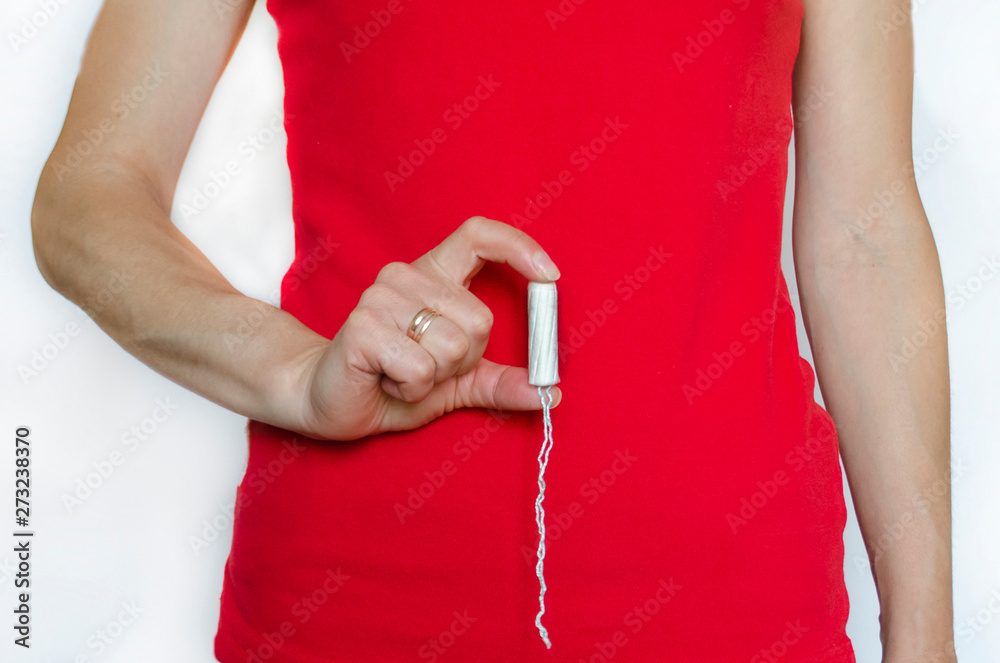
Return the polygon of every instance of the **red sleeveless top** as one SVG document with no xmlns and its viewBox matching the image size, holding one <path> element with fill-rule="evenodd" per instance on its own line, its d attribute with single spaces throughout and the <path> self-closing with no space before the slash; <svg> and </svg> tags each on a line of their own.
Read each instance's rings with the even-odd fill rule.
<svg viewBox="0 0 1000 663">
<path fill-rule="evenodd" d="M 534 623 L 539 606 L 536 512 L 542 413 L 460 409 L 413 431 L 386 433 L 351 442 L 316 441 L 251 420 L 247 474 L 238 488 L 232 549 L 226 565 L 215 653 L 222 663 L 277 661 L 283 663 L 437 661 L 588 663 L 630 661 L 845 663 L 855 660 L 845 628 L 848 613 L 842 538 L 846 517 L 836 432 L 830 415 L 814 401 L 814 371 L 798 353 L 795 316 L 779 261 L 790 124 L 791 81 L 803 10 L 800 0 L 732 0 L 601 2 L 542 0 L 506 3 L 269 0 L 284 70 L 287 152 L 293 187 L 296 257 L 282 285 L 282 308 L 331 339 L 384 264 L 418 259 L 471 216 L 482 215 L 518 226 L 541 243 L 560 268 L 558 317 L 562 403 L 552 411 L 553 443 L 546 472 L 545 616 L 552 648 L 547 650 Z M 527 366 L 527 281 L 506 265 L 487 264 L 470 287 L 496 316 L 485 357 L 511 365 Z"/>
</svg>

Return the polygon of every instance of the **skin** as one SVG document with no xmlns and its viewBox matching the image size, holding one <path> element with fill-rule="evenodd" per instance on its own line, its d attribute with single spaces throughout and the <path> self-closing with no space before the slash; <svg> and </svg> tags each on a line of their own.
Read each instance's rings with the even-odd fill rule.
<svg viewBox="0 0 1000 663">
<path fill-rule="evenodd" d="M 794 73 L 794 108 L 801 109 L 814 89 L 823 86 L 830 96 L 820 109 L 802 113 L 795 131 L 796 181 L 792 232 L 795 269 L 803 316 L 825 405 L 836 423 L 843 461 L 878 592 L 884 663 L 953 663 L 950 465 L 950 388 L 946 330 L 943 323 L 913 357 L 893 367 L 890 354 L 901 355 L 902 338 L 913 339 L 923 323 L 936 320 L 946 308 L 938 252 L 908 162 L 912 159 L 911 130 L 913 75 L 913 39 L 910 21 L 888 32 L 897 5 L 908 14 L 909 4 L 898 0 L 805 0 L 800 52 Z M 858 222 L 858 208 L 868 208 L 883 191 L 901 191 L 880 217 Z M 904 532 L 888 546 L 878 541 L 886 532 Z M 943 482 L 948 490 L 939 498 L 932 490 Z M 915 505 L 921 495 L 926 509 Z"/>
<path fill-rule="evenodd" d="M 481 217 L 471 217 L 435 248 L 411 264 L 394 262 L 385 266 L 332 341 L 314 332 L 290 314 L 239 293 L 168 219 L 178 175 L 204 108 L 244 28 L 253 3 L 244 3 L 220 19 L 211 3 L 193 0 L 166 3 L 110 0 L 101 11 L 90 38 L 62 132 L 41 176 L 31 217 L 35 252 L 42 276 L 59 292 L 82 305 L 108 284 L 117 270 L 131 280 L 113 302 L 92 314 L 97 324 L 132 354 L 168 378 L 237 413 L 318 439 L 351 440 L 384 431 L 413 429 L 459 407 L 480 407 L 525 410 L 542 408 L 536 388 L 529 385 L 527 368 L 500 365 L 482 358 L 492 323 L 492 312 L 468 290 L 471 279 L 487 261 L 508 263 L 528 280 L 544 281 L 558 278 L 558 270 L 535 240 L 509 225 Z M 148 78 L 146 68 L 155 62 L 166 74 L 138 108 L 113 119 L 113 128 L 77 167 L 65 169 L 66 153 L 82 134 L 107 120 L 117 98 Z M 404 334 L 411 318 L 430 299 L 440 313 L 417 345 Z M 248 340 L 232 349 L 225 336 L 241 321 L 259 319 L 263 322 Z M 562 391 L 552 388 L 556 406 Z"/>
<path fill-rule="evenodd" d="M 168 219 L 178 175 L 205 106 L 246 24 L 252 2 L 226 2 L 234 10 L 221 17 L 203 0 L 107 0 L 90 37 L 63 130 L 40 179 L 32 214 L 33 243 L 40 272 L 53 288 L 90 311 L 97 324 L 128 351 L 166 377 L 230 410 L 316 439 L 351 440 L 381 431 L 413 429 L 461 406 L 530 410 L 541 408 L 525 368 L 498 365 L 483 358 L 493 314 L 467 288 L 485 261 L 506 262 L 528 280 L 557 280 L 558 271 L 535 240 L 512 226 L 482 217 L 471 217 L 439 245 L 412 263 L 386 264 L 333 340 L 319 336 L 286 312 L 240 294 Z M 918 510 L 913 501 L 941 479 L 948 483 L 950 410 L 946 334 L 943 326 L 897 371 L 887 357 L 945 307 L 937 250 L 912 177 L 903 171 L 911 153 L 912 39 L 910 23 L 884 36 L 878 20 L 891 18 L 890 0 L 805 0 L 801 48 L 794 75 L 795 108 L 802 109 L 818 86 L 832 94 L 818 110 L 796 113 L 796 172 L 793 249 L 803 315 L 825 403 L 837 425 L 842 454 L 863 536 L 871 552 L 892 525 L 905 522 L 904 535 L 871 557 L 880 602 L 884 663 L 954 662 L 952 646 L 950 491 Z M 109 112 L 114 100 L 141 82 L 154 62 L 168 74 L 128 115 Z M 78 166 L 59 167 L 80 135 L 110 119 L 114 127 Z M 898 181 L 904 190 L 882 216 L 859 227 L 856 210 Z M 411 316 L 430 299 L 441 313 L 418 345 L 404 335 Z M 118 273 L 129 275 L 128 285 L 105 306 L 87 307 Z M 233 349 L 223 339 L 240 321 L 262 319 L 254 334 Z"/>
</svg>

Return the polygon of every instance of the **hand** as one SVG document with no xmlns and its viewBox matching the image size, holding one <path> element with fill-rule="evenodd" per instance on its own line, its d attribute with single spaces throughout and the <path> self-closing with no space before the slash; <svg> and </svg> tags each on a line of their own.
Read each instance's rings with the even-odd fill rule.
<svg viewBox="0 0 1000 663">
<path fill-rule="evenodd" d="M 320 439 L 351 440 L 380 432 L 417 428 L 456 408 L 473 407 L 530 410 L 542 408 L 536 387 L 529 385 L 527 368 L 500 365 L 483 358 L 494 317 L 490 309 L 467 289 L 472 279 L 487 261 L 509 264 L 529 280 L 546 281 L 557 279 L 560 274 L 537 242 L 523 232 L 499 221 L 477 216 L 467 220 L 435 248 L 411 263 L 393 262 L 382 268 L 374 284 L 367 289 L 335 337 L 307 357 L 304 415 L 306 435 Z M 440 312 L 417 343 L 405 334 L 412 317 L 426 305 Z M 561 400 L 560 389 L 552 388 L 553 406 Z M 550 265 L 551 272 L 536 257 Z"/>
</svg>

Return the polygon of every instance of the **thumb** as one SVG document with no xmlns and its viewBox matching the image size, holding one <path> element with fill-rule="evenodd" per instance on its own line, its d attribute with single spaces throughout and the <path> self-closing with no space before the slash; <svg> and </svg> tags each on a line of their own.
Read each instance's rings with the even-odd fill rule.
<svg viewBox="0 0 1000 663">
<path fill-rule="evenodd" d="M 525 368 L 498 364 L 485 359 L 480 359 L 473 369 L 464 375 L 456 377 L 457 383 L 456 387 L 457 405 L 463 407 L 474 407 L 509 410 L 538 410 L 543 408 L 538 392 L 538 388 L 529 384 L 529 371 Z M 554 408 L 561 400 L 561 390 L 554 385 L 550 391 Z"/>
<path fill-rule="evenodd" d="M 390 407 L 382 415 L 381 430 L 407 430 L 424 425 L 447 412 L 460 408 L 469 408 L 473 407 L 513 411 L 542 409 L 542 403 L 538 393 L 538 388 L 528 383 L 529 374 L 527 369 L 498 364 L 481 358 L 471 371 L 437 384 L 423 401 L 413 403 L 390 398 Z M 561 400 L 561 390 L 554 386 L 550 391 L 554 408 Z"/>
</svg>

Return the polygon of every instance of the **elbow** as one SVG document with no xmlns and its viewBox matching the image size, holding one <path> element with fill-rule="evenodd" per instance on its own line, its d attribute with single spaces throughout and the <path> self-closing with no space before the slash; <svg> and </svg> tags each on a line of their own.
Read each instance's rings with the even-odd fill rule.
<svg viewBox="0 0 1000 663">
<path fill-rule="evenodd" d="M 36 264 L 44 280 L 57 291 L 64 293 L 62 285 L 65 277 L 59 273 L 59 246 L 60 214 L 57 202 L 61 193 L 59 184 L 52 182 L 48 174 L 48 163 L 38 183 L 30 215 L 30 225 L 32 246 Z"/>
<path fill-rule="evenodd" d="M 50 161 L 43 170 L 38 182 L 30 214 L 31 241 L 36 264 L 43 279 L 55 290 L 72 301 L 76 301 L 73 295 L 78 290 L 77 281 L 81 276 L 85 261 L 83 257 L 87 240 L 87 210 L 93 207 L 83 193 L 86 185 L 94 186 L 92 181 L 81 182 L 76 178 L 62 181 L 54 175 Z"/>
</svg>

